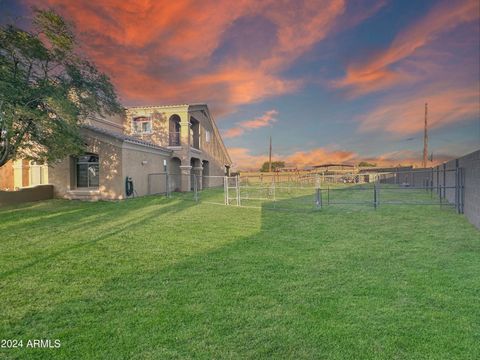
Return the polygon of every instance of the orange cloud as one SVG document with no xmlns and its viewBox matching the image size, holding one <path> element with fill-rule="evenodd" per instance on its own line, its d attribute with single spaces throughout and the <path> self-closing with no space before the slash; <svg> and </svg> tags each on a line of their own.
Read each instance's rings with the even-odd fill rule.
<svg viewBox="0 0 480 360">
<path fill-rule="evenodd" d="M 383 131 L 400 135 L 405 135 L 423 131 L 424 123 L 424 103 L 428 101 L 428 118 L 429 128 L 432 129 L 458 122 L 473 119 L 478 119 L 480 116 L 480 106 L 478 88 L 475 86 L 463 88 L 452 88 L 446 89 L 438 83 L 437 86 L 429 88 L 416 90 L 403 97 L 399 96 L 388 99 L 379 105 L 370 112 L 360 117 L 360 131 L 364 132 L 377 131 Z"/>
<path fill-rule="evenodd" d="M 317 148 L 309 151 L 298 151 L 291 154 L 282 156 L 278 154 L 273 155 L 274 160 L 278 160 L 285 161 L 287 166 L 302 168 L 307 166 L 316 165 L 328 162 L 332 162 L 339 163 L 356 161 L 358 157 L 356 153 L 349 151 L 345 151 L 329 150 L 325 148 Z M 248 148 L 228 148 L 229 152 L 234 164 L 235 168 L 243 170 L 258 170 L 265 161 L 269 161 L 267 155 L 251 155 Z"/>
<path fill-rule="evenodd" d="M 274 110 L 270 110 L 266 112 L 261 116 L 252 120 L 250 120 L 244 121 L 240 123 L 242 127 L 252 129 L 263 127 L 270 125 L 272 124 L 270 123 L 276 122 L 275 116 L 278 115 L 278 111 Z"/>
<path fill-rule="evenodd" d="M 226 138 L 232 138 L 240 136 L 244 133 L 244 129 L 240 127 L 233 127 L 235 128 L 231 128 L 223 132 L 223 137 Z"/>
<path fill-rule="evenodd" d="M 401 151 L 396 151 L 385 153 L 375 157 L 366 157 L 362 158 L 362 161 L 366 161 L 377 165 L 377 167 L 392 167 L 400 165 L 407 166 L 422 167 L 422 154 L 421 150 L 417 151 L 407 150 L 399 150 Z M 432 167 L 452 159 L 452 157 L 440 153 L 440 154 L 435 153 L 434 156 L 433 161 L 429 161 L 428 167 Z"/>
<path fill-rule="evenodd" d="M 396 64 L 412 55 L 419 49 L 426 46 L 441 34 L 461 24 L 478 19 L 480 15 L 479 4 L 477 0 L 463 0 L 459 2 L 444 1 L 432 9 L 426 16 L 404 31 L 398 34 L 388 49 L 377 54 L 365 63 L 353 64 L 348 67 L 344 78 L 334 81 L 333 86 L 341 88 L 348 88 L 352 95 L 356 96 L 390 87 L 395 84 L 414 80 L 413 75 L 403 69 L 392 69 Z"/>
<path fill-rule="evenodd" d="M 244 121 L 237 123 L 236 127 L 226 130 L 223 135 L 226 138 L 230 138 L 237 137 L 243 134 L 247 130 L 249 130 L 268 126 L 277 121 L 275 117 L 279 112 L 275 110 L 270 110 L 265 112 L 262 116 L 249 120 Z"/>
<path fill-rule="evenodd" d="M 356 152 L 345 150 L 331 150 L 324 148 L 318 148 L 308 151 L 300 151 L 284 156 L 274 154 L 274 160 L 278 160 L 285 161 L 286 165 L 300 169 L 310 166 L 328 163 L 338 163 L 357 164 L 362 161 L 366 161 L 377 165 L 377 167 L 392 167 L 400 165 L 407 166 L 421 167 L 422 159 L 421 151 L 403 150 L 390 152 L 376 156 L 370 157 L 359 156 Z M 268 161 L 267 155 L 251 155 L 248 148 L 229 148 L 229 152 L 234 162 L 234 168 L 237 170 L 250 171 L 258 171 L 264 162 Z M 451 157 L 441 154 L 434 154 L 434 161 L 429 163 L 429 166 L 435 166 L 451 159 Z"/>
<path fill-rule="evenodd" d="M 295 166 L 300 168 L 308 166 L 317 165 L 328 162 L 337 163 L 344 163 L 353 161 L 359 156 L 355 152 L 347 151 L 331 151 L 327 149 L 323 148 L 317 148 L 310 151 L 299 151 L 285 157 L 285 162 L 291 166 Z"/>
<path fill-rule="evenodd" d="M 233 168 L 237 170 L 257 170 L 261 167 L 264 162 L 268 160 L 268 157 L 265 155 L 254 155 L 250 154 L 250 150 L 246 148 L 236 147 L 229 147 L 228 150 L 230 156 L 233 162 Z"/>
<path fill-rule="evenodd" d="M 304 81 L 285 79 L 280 73 L 315 44 L 326 37 L 336 20 L 345 10 L 345 0 L 266 1 L 246 0 L 232 1 L 205 0 L 198 7 L 198 2 L 191 0 L 165 1 L 148 0 L 131 2 L 126 1 L 100 0 L 93 2 L 85 0 L 70 1 L 62 0 L 24 0 L 31 5 L 55 7 L 76 25 L 84 51 L 96 62 L 101 69 L 109 74 L 117 87 L 123 100 L 128 104 L 196 102 L 208 102 L 227 111 L 237 106 L 288 93 L 298 90 Z M 230 54 L 219 62 L 217 58 L 225 44 L 229 44 L 231 39 L 225 38 L 228 31 L 243 19 L 257 17 L 271 23 L 274 29 L 269 35 L 273 42 L 267 52 L 261 40 L 247 51 Z"/>
</svg>

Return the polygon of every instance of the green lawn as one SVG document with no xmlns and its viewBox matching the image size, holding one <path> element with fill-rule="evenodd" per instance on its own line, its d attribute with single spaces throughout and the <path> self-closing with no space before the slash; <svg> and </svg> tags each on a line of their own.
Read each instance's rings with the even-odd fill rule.
<svg viewBox="0 0 480 360">
<path fill-rule="evenodd" d="M 480 353 L 480 232 L 452 210 L 435 206 L 381 206 L 376 212 L 370 207 L 328 207 L 319 211 L 293 212 L 222 206 L 181 200 L 177 198 L 150 197 L 119 202 L 90 203 L 51 201 L 0 210 L 0 339 L 45 339 L 61 339 L 60 349 L 0 349 L 0 358 L 45 359 L 161 359 L 170 358 L 233 359 L 286 358 L 299 359 L 475 359 Z"/>
</svg>

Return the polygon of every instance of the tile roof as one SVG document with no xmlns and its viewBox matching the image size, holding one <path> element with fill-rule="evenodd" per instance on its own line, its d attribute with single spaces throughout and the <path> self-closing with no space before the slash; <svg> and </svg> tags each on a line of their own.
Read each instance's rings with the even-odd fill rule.
<svg viewBox="0 0 480 360">
<path fill-rule="evenodd" d="M 155 149 L 161 150 L 167 152 L 172 152 L 172 150 L 155 144 L 147 141 L 141 140 L 132 136 L 107 130 L 106 129 L 90 125 L 83 125 L 82 127 L 89 130 L 117 139 L 122 141 L 136 144 Z"/>
</svg>

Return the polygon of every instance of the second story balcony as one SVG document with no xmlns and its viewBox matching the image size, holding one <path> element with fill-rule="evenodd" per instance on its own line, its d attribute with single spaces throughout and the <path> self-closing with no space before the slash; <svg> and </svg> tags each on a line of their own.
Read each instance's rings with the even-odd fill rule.
<svg viewBox="0 0 480 360">
<path fill-rule="evenodd" d="M 179 131 L 177 132 L 170 131 L 169 134 L 169 146 L 179 146 L 181 145 L 180 140 L 180 133 Z"/>
<path fill-rule="evenodd" d="M 200 149 L 200 139 L 199 134 L 191 134 L 190 139 L 190 146 L 198 150 Z"/>
</svg>

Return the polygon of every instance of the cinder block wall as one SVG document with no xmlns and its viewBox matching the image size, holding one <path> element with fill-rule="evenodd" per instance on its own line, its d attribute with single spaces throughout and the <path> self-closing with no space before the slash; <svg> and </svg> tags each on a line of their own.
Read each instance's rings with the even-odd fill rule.
<svg viewBox="0 0 480 360">
<path fill-rule="evenodd" d="M 13 205 L 29 202 L 52 199 L 53 197 L 53 185 L 38 185 L 38 186 L 27 188 L 21 189 L 17 191 L 0 191 L 0 206 Z"/>
<path fill-rule="evenodd" d="M 470 222 L 480 229 L 480 149 L 459 159 L 459 167 L 465 168 L 465 195 L 464 212 Z"/>
<path fill-rule="evenodd" d="M 455 202 L 455 174 L 454 170 L 458 167 L 464 169 L 465 182 L 464 185 L 464 214 L 473 225 L 480 229 L 480 149 L 460 158 L 452 160 L 434 168 L 434 172 L 433 179 L 434 187 L 440 194 L 442 186 L 453 187 L 445 190 L 445 199 L 451 203 Z"/>
<path fill-rule="evenodd" d="M 430 168 L 420 168 L 414 170 L 409 173 L 409 184 L 414 187 L 424 188 L 429 186 L 429 181 L 431 180 L 432 174 L 432 169 Z"/>
</svg>

